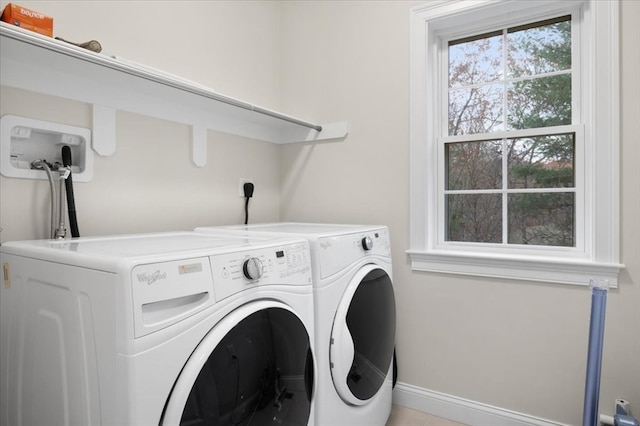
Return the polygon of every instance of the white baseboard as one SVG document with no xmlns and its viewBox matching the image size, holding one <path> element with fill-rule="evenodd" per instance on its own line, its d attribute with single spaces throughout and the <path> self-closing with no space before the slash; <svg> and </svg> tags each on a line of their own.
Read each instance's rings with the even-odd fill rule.
<svg viewBox="0 0 640 426">
<path fill-rule="evenodd" d="M 517 426 L 568 426 L 564 424 L 551 421 L 469 400 L 399 382 L 393 390 L 393 403 L 402 406 L 431 414 L 468 425 Z"/>
</svg>

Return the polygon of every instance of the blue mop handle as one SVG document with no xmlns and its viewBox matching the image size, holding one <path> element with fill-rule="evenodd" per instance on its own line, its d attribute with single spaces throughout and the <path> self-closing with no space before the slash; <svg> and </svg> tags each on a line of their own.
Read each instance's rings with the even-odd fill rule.
<svg viewBox="0 0 640 426">
<path fill-rule="evenodd" d="M 605 316 L 607 292 L 609 287 L 609 282 L 606 280 L 591 280 L 590 285 L 592 289 L 592 302 L 590 323 L 588 353 L 583 418 L 583 426 L 598 426 L 598 413 L 600 384 L 604 333 Z"/>
</svg>

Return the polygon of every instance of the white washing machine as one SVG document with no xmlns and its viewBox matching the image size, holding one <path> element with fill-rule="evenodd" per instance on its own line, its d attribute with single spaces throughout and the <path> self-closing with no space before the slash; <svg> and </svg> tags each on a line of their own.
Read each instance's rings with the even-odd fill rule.
<svg viewBox="0 0 640 426">
<path fill-rule="evenodd" d="M 0 291 L 1 334 L 0 423 L 5 426 L 66 425 L 257 425 L 276 424 L 299 425 L 315 424 L 314 401 L 315 386 L 313 308 L 309 244 L 305 239 L 205 235 L 185 232 L 64 240 L 50 240 L 7 243 L 0 247 L 3 281 Z"/>
<path fill-rule="evenodd" d="M 374 226 L 286 223 L 275 223 L 224 227 L 197 228 L 195 232 L 231 232 L 243 235 L 273 235 L 302 237 L 310 241 L 313 276 L 315 315 L 316 356 L 318 371 L 315 420 L 317 425 L 384 425 L 390 413 L 392 400 L 392 379 L 396 313 L 393 287 L 389 232 L 385 226 Z"/>
</svg>

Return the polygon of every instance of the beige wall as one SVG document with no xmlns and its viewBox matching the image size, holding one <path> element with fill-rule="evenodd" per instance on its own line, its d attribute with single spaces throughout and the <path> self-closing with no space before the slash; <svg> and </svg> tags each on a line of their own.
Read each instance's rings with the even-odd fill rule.
<svg viewBox="0 0 640 426">
<path fill-rule="evenodd" d="M 49 0 L 39 1 L 23 0 L 15 3 L 54 17 L 54 36 L 77 42 L 95 39 L 101 43 L 104 54 L 118 56 L 164 70 L 211 87 L 221 93 L 267 107 L 275 107 L 278 95 L 277 75 L 279 68 L 279 47 L 274 29 L 278 26 L 280 15 L 277 3 L 256 1 L 157 1 L 137 0 L 131 1 L 109 0 Z M 4 7 L 8 0 L 0 0 L 0 6 Z"/>
<path fill-rule="evenodd" d="M 199 169 L 190 162 L 188 127 L 125 113 L 118 113 L 118 150 L 113 157 L 96 157 L 94 180 L 76 187 L 80 228 L 86 235 L 155 230 L 188 229 L 200 224 L 235 223 L 242 221 L 242 205 L 237 193 L 238 177 L 254 177 L 257 185 L 252 212 L 253 221 L 284 220 L 388 224 L 391 230 L 398 316 L 399 381 L 416 386 L 568 424 L 581 424 L 590 300 L 588 288 L 483 279 L 411 272 L 405 253 L 408 242 L 408 145 L 409 9 L 419 1 L 180 2 L 193 12 L 176 18 L 174 2 L 126 2 L 129 17 L 121 17 L 124 2 L 22 1 L 23 5 L 56 16 L 56 34 L 73 40 L 100 39 L 106 51 L 161 68 L 214 87 L 222 93 L 318 122 L 349 121 L 350 133 L 346 141 L 278 146 L 210 132 L 207 167 Z M 621 254 L 627 268 L 620 278 L 620 288 L 609 292 L 601 396 L 602 412 L 611 414 L 614 398 L 628 399 L 637 417 L 640 413 L 640 240 L 639 145 L 640 87 L 636 76 L 640 65 L 640 1 L 622 1 L 622 159 Z M 47 183 L 1 178 L 0 182 L 2 241 L 45 236 Z M 86 126 L 90 124 L 89 106 L 2 87 L 0 111 Z M 90 25 L 79 18 L 94 17 Z"/>
<path fill-rule="evenodd" d="M 400 382 L 559 422 L 581 424 L 583 404 L 590 302 L 590 289 L 574 287 L 415 272 L 411 271 L 405 251 L 408 247 L 408 201 L 409 9 L 416 2 L 288 2 L 283 11 L 281 93 L 281 105 L 328 121 L 343 118 L 349 120 L 350 133 L 345 142 L 282 147 L 282 220 L 384 223 L 391 229 L 398 311 L 397 342 Z M 615 397 L 629 399 L 637 417 L 640 413 L 640 267 L 639 144 L 640 91 L 638 87 L 640 2 L 622 1 L 622 164 L 621 253 L 627 268 L 621 275 L 619 289 L 609 292 L 601 391 L 602 412 L 612 414 Z"/>
</svg>

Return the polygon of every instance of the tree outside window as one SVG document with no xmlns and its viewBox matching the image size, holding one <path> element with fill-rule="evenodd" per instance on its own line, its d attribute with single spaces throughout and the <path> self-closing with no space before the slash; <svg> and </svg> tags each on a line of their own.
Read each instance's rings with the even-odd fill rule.
<svg viewBox="0 0 640 426">
<path fill-rule="evenodd" d="M 556 18 L 448 42 L 448 99 L 447 134 L 443 136 L 445 159 L 445 240 L 462 242 L 574 247 L 576 206 L 574 161 L 576 150 L 576 133 L 570 128 L 572 121 L 571 16 Z"/>
</svg>

